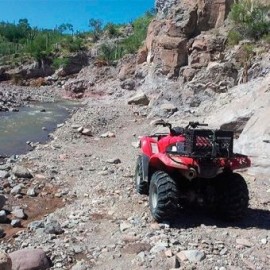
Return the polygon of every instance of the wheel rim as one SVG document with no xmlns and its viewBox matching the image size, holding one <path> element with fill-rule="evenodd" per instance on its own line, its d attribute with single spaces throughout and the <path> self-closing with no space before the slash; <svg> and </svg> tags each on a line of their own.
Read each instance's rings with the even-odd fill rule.
<svg viewBox="0 0 270 270">
<path fill-rule="evenodd" d="M 151 203 L 154 210 L 157 206 L 158 202 L 158 200 L 157 189 L 158 188 L 154 187 L 151 198 Z"/>
</svg>

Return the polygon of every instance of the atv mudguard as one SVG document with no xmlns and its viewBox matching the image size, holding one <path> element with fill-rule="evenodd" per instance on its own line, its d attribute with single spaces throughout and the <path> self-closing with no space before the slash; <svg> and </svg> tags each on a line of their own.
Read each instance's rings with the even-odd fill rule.
<svg viewBox="0 0 270 270">
<path fill-rule="evenodd" d="M 179 156 L 167 154 L 168 153 L 159 153 L 152 155 L 149 162 L 149 166 L 159 169 L 163 168 L 167 168 L 167 170 L 179 169 L 182 170 L 187 170 L 191 167 L 197 167 L 198 164 L 197 164 L 193 158 Z"/>
</svg>

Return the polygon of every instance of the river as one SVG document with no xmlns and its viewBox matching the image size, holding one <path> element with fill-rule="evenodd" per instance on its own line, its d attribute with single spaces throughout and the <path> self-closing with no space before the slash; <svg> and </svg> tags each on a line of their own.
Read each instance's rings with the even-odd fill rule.
<svg viewBox="0 0 270 270">
<path fill-rule="evenodd" d="M 70 115 L 72 110 L 79 106 L 77 103 L 66 101 L 60 101 L 58 102 L 33 104 L 28 107 L 22 107 L 19 112 L 0 112 L 0 156 L 10 156 L 15 154 L 17 155 L 26 153 L 33 148 L 26 142 L 31 142 L 35 143 L 38 142 L 43 143 L 49 140 L 49 134 L 57 128 L 57 124 L 63 123 Z"/>
</svg>

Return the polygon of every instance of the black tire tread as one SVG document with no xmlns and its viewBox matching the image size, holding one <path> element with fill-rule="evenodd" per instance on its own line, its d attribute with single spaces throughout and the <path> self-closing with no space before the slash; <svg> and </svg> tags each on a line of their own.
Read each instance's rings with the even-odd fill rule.
<svg viewBox="0 0 270 270">
<path fill-rule="evenodd" d="M 232 220 L 237 220 L 243 218 L 245 215 L 248 207 L 249 201 L 249 194 L 247 185 L 243 177 L 239 174 L 235 173 L 225 174 L 220 178 L 221 182 L 219 188 L 219 204 L 218 211 L 226 218 Z"/>
<path fill-rule="evenodd" d="M 136 167 L 135 171 L 135 175 L 134 177 L 136 190 L 139 194 L 146 195 L 148 194 L 148 183 L 144 181 L 143 176 L 143 170 L 142 157 L 140 154 L 137 159 Z M 139 173 L 140 179 L 140 183 L 138 186 L 137 181 L 137 177 Z"/>
<path fill-rule="evenodd" d="M 157 171 L 151 176 L 150 188 L 149 192 L 151 197 L 151 191 L 154 185 L 156 185 L 158 198 L 157 207 L 156 206 L 155 210 L 151 204 L 151 198 L 150 199 L 150 209 L 153 216 L 155 220 L 160 221 L 168 221 L 172 219 L 175 215 L 176 209 L 177 211 L 178 197 L 178 190 L 177 186 L 175 182 L 166 172 L 161 171 Z"/>
</svg>

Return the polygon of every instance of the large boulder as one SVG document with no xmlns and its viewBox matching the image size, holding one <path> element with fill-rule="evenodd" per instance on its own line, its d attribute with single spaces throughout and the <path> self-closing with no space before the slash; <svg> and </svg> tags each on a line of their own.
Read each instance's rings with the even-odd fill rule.
<svg viewBox="0 0 270 270">
<path fill-rule="evenodd" d="M 248 83 L 240 85 L 230 90 L 228 94 L 224 95 L 222 99 L 217 100 L 216 102 L 211 104 L 213 113 L 208 118 L 207 122 L 215 127 L 222 126 L 223 128 L 232 129 L 238 134 L 240 134 L 239 138 L 235 143 L 235 151 L 244 154 L 251 156 L 252 163 L 253 167 L 249 171 L 258 174 L 270 175 L 270 169 L 269 165 L 270 155 L 270 127 L 269 123 L 270 107 L 270 72 L 266 77 L 257 79 Z"/>
<path fill-rule="evenodd" d="M 81 98 L 84 96 L 85 90 L 86 92 L 88 82 L 84 80 L 69 80 L 64 86 L 65 91 L 67 96 L 69 97 L 76 98 Z"/>
<path fill-rule="evenodd" d="M 46 255 L 44 251 L 41 249 L 23 249 L 10 253 L 9 255 L 11 259 L 12 263 L 12 270 L 45 270 L 51 267 L 51 263 L 49 259 Z"/>
<path fill-rule="evenodd" d="M 188 64 L 192 67 L 199 68 L 207 66 L 210 61 L 216 61 L 223 60 L 223 52 L 225 48 L 226 37 L 222 35 L 202 34 L 198 36 L 197 36 L 191 44 L 189 51 Z"/>
</svg>

